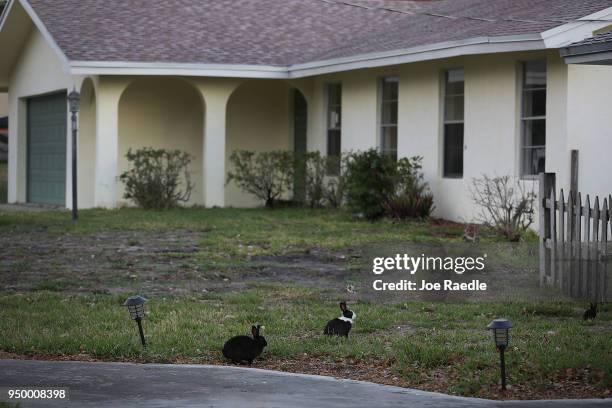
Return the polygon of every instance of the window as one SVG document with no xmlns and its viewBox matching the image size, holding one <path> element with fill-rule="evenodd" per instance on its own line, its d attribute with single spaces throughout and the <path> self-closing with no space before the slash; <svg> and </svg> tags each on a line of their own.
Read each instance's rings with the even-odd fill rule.
<svg viewBox="0 0 612 408">
<path fill-rule="evenodd" d="M 451 178 L 459 178 L 463 177 L 464 124 L 464 73 L 463 69 L 453 69 L 445 72 L 444 100 L 443 139 L 443 176 Z"/>
<path fill-rule="evenodd" d="M 342 88 L 341 84 L 327 84 L 327 155 L 330 156 L 340 157 L 341 153 L 341 133 L 342 111 Z M 337 168 L 329 169 L 329 173 L 337 174 L 340 168 L 338 160 L 338 164 Z"/>
<path fill-rule="evenodd" d="M 399 79 L 396 77 L 386 77 L 381 80 L 380 87 L 380 139 L 381 153 L 391 155 L 396 161 L 397 157 L 398 113 L 398 91 Z"/>
<path fill-rule="evenodd" d="M 547 90 L 546 65 L 545 60 L 523 62 L 522 79 L 522 112 L 521 116 L 522 160 L 522 174 L 526 176 L 536 175 L 545 171 L 546 120 L 546 94 Z"/>
</svg>

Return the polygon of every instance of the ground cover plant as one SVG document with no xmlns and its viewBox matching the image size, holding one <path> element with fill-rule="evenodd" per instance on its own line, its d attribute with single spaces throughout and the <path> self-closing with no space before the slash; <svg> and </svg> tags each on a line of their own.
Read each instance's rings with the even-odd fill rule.
<svg viewBox="0 0 612 408">
<path fill-rule="evenodd" d="M 252 323 L 263 323 L 268 346 L 254 367 L 328 375 L 456 394 L 492 398 L 609 397 L 612 374 L 612 312 L 609 305 L 602 305 L 596 319 L 583 322 L 584 302 L 556 296 L 465 299 L 456 297 L 443 299 L 372 297 L 363 289 L 372 278 L 367 268 L 373 245 L 451 245 L 463 243 L 464 226 L 435 220 L 396 223 L 385 219 L 374 222 L 356 222 L 343 212 L 305 209 L 253 210 L 189 208 L 155 212 L 134 209 L 82 211 L 79 223 L 73 225 L 67 212 L 0 213 L 0 357 L 227 364 L 220 353 L 223 342 L 233 335 L 248 334 Z M 500 395 L 497 385 L 497 355 L 485 326 L 492 318 L 503 316 L 516 323 L 507 357 L 511 390 Z M 359 318 L 347 341 L 321 335 L 325 322 L 339 314 L 337 303 L 346 299 Z M 497 267 L 512 279 L 528 279 L 538 261 L 530 262 L 530 252 L 512 251 L 499 258 Z M 121 303 L 136 292 L 149 298 L 144 325 L 148 348 L 141 348 L 136 329 Z M 495 235 L 482 238 L 497 246 Z"/>
</svg>

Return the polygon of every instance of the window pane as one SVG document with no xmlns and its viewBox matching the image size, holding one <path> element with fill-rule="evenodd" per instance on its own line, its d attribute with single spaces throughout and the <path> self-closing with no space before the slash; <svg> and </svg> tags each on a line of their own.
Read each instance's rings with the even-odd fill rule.
<svg viewBox="0 0 612 408">
<path fill-rule="evenodd" d="M 525 148 L 523 153 L 524 161 L 523 166 L 523 170 L 524 174 L 531 175 L 536 175 L 540 173 L 545 171 L 545 148 Z"/>
<path fill-rule="evenodd" d="M 446 95 L 460 94 L 464 94 L 464 72 L 462 68 L 457 70 L 448 70 L 446 73 Z"/>
<path fill-rule="evenodd" d="M 444 177 L 462 177 L 463 173 L 463 151 L 464 127 L 463 123 L 458 123 L 454 124 L 446 124 L 444 127 Z"/>
<path fill-rule="evenodd" d="M 528 61 L 524 63 L 524 89 L 539 88 L 546 87 L 546 60 L 538 60 L 536 61 Z"/>
<path fill-rule="evenodd" d="M 537 90 L 525 90 L 523 94 L 524 102 L 523 106 L 524 106 L 523 117 L 546 116 L 546 89 L 539 89 Z"/>
<path fill-rule="evenodd" d="M 384 78 L 382 81 L 382 100 L 398 100 L 398 78 Z"/>
<path fill-rule="evenodd" d="M 339 129 L 341 126 L 341 106 L 330 106 L 329 108 L 328 119 L 328 128 L 331 129 Z"/>
<path fill-rule="evenodd" d="M 397 127 L 386 127 L 382 129 L 382 136 L 381 151 L 386 152 L 397 151 Z"/>
<path fill-rule="evenodd" d="M 398 104 L 397 100 L 392 102 L 382 102 L 381 123 L 382 125 L 397 124 L 398 120 Z"/>
<path fill-rule="evenodd" d="M 541 146 L 546 146 L 546 121 L 543 119 L 539 119 L 537 120 L 527 120 L 523 121 L 523 130 L 524 138 L 523 145 L 524 147 Z"/>
<path fill-rule="evenodd" d="M 464 118 L 464 95 L 457 95 L 455 96 L 445 96 L 445 121 L 462 121 Z"/>
<path fill-rule="evenodd" d="M 327 152 L 329 156 L 339 156 L 341 151 L 341 130 L 329 130 L 328 133 L 328 152 Z"/>
<path fill-rule="evenodd" d="M 341 103 L 341 84 L 329 84 L 328 87 L 328 104 L 331 105 L 340 105 Z"/>
</svg>

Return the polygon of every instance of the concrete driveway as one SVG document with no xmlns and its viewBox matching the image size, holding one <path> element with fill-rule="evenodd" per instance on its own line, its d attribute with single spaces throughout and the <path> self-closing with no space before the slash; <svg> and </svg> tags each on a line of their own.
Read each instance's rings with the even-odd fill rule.
<svg viewBox="0 0 612 408">
<path fill-rule="evenodd" d="M 156 407 L 216 407 L 229 408 L 248 407 L 311 408 L 315 407 L 342 408 L 433 407 L 437 408 L 458 407 L 612 407 L 612 400 L 534 401 L 502 402 L 449 396 L 440 394 L 349 380 L 339 380 L 329 377 L 293 374 L 249 368 L 216 366 L 110 363 L 58 362 L 23 360 L 0 360 L 0 401 L 8 401 L 6 387 L 69 387 L 69 400 L 20 401 L 22 407 Z"/>
</svg>

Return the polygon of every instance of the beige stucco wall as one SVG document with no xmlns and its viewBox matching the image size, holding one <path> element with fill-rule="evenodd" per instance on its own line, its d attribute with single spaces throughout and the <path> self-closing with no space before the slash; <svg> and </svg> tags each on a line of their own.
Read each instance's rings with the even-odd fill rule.
<svg viewBox="0 0 612 408">
<path fill-rule="evenodd" d="M 78 158 L 77 162 L 78 166 L 78 202 L 79 208 L 90 208 L 95 207 L 95 186 L 96 136 L 96 97 L 94 80 L 87 78 L 83 83 L 80 91 L 81 95 L 79 118 L 78 151 Z"/>
<path fill-rule="evenodd" d="M 26 201 L 26 98 L 28 97 L 69 90 L 80 80 L 67 75 L 61 62 L 56 54 L 37 30 L 33 29 L 27 42 L 10 77 L 9 84 L 9 121 L 11 125 L 9 131 L 9 170 L 8 199 L 10 203 Z M 67 141 L 66 168 L 70 169 L 71 155 L 70 145 L 71 137 L 68 125 L 67 127 Z M 68 171 L 66 186 L 66 206 L 70 206 L 71 177 Z"/>
<path fill-rule="evenodd" d="M 193 159 L 189 168 L 194 186 L 189 204 L 203 204 L 202 179 L 202 154 L 204 110 L 200 96 L 190 83 L 177 78 L 141 78 L 130 84 L 121 97 L 119 104 L 119 123 L 118 164 L 117 175 L 123 173 L 128 167 L 128 162 L 125 156 L 129 148 L 136 149 L 146 147 L 183 150 L 192 155 Z M 119 205 L 128 204 L 123 197 L 124 191 L 123 183 L 118 183 L 117 200 Z"/>
<path fill-rule="evenodd" d="M 579 149 L 579 175 L 578 179 L 579 189 L 583 194 L 598 195 L 602 199 L 612 193 L 612 181 L 610 165 L 610 143 L 612 139 L 612 66 L 570 65 L 568 73 L 568 104 L 567 109 L 568 149 Z"/>
<path fill-rule="evenodd" d="M 232 152 L 239 149 L 256 151 L 293 150 L 293 132 L 291 88 L 286 82 L 274 80 L 250 80 L 237 88 L 230 98 L 227 108 L 226 161 L 226 170 L 231 171 L 231 165 L 229 158 Z M 225 199 L 226 206 L 243 207 L 261 206 L 263 203 L 252 196 L 244 193 L 232 182 L 226 186 Z"/>
<path fill-rule="evenodd" d="M 343 89 L 342 147 L 344 151 L 361 150 L 379 146 L 378 111 L 378 80 L 385 75 L 398 75 L 400 79 L 398 133 L 398 155 L 403 156 L 423 156 L 424 173 L 434 195 L 437 216 L 460 221 L 473 221 L 476 217 L 476 209 L 472 203 L 469 189 L 472 179 L 483 174 L 519 176 L 520 128 L 519 124 L 520 106 L 520 61 L 545 57 L 548 62 L 547 139 L 547 171 L 558 171 L 560 179 L 567 179 L 566 166 L 570 158 L 565 142 L 566 82 L 567 68 L 556 51 L 544 51 L 463 57 L 323 76 L 316 78 L 310 110 L 314 129 L 309 135 L 309 149 L 326 150 L 324 84 L 331 82 L 342 82 Z M 444 69 L 463 67 L 465 71 L 465 98 L 464 175 L 462 179 L 442 178 L 441 80 Z M 537 183 L 526 181 L 527 188 L 537 190 Z"/>
</svg>

